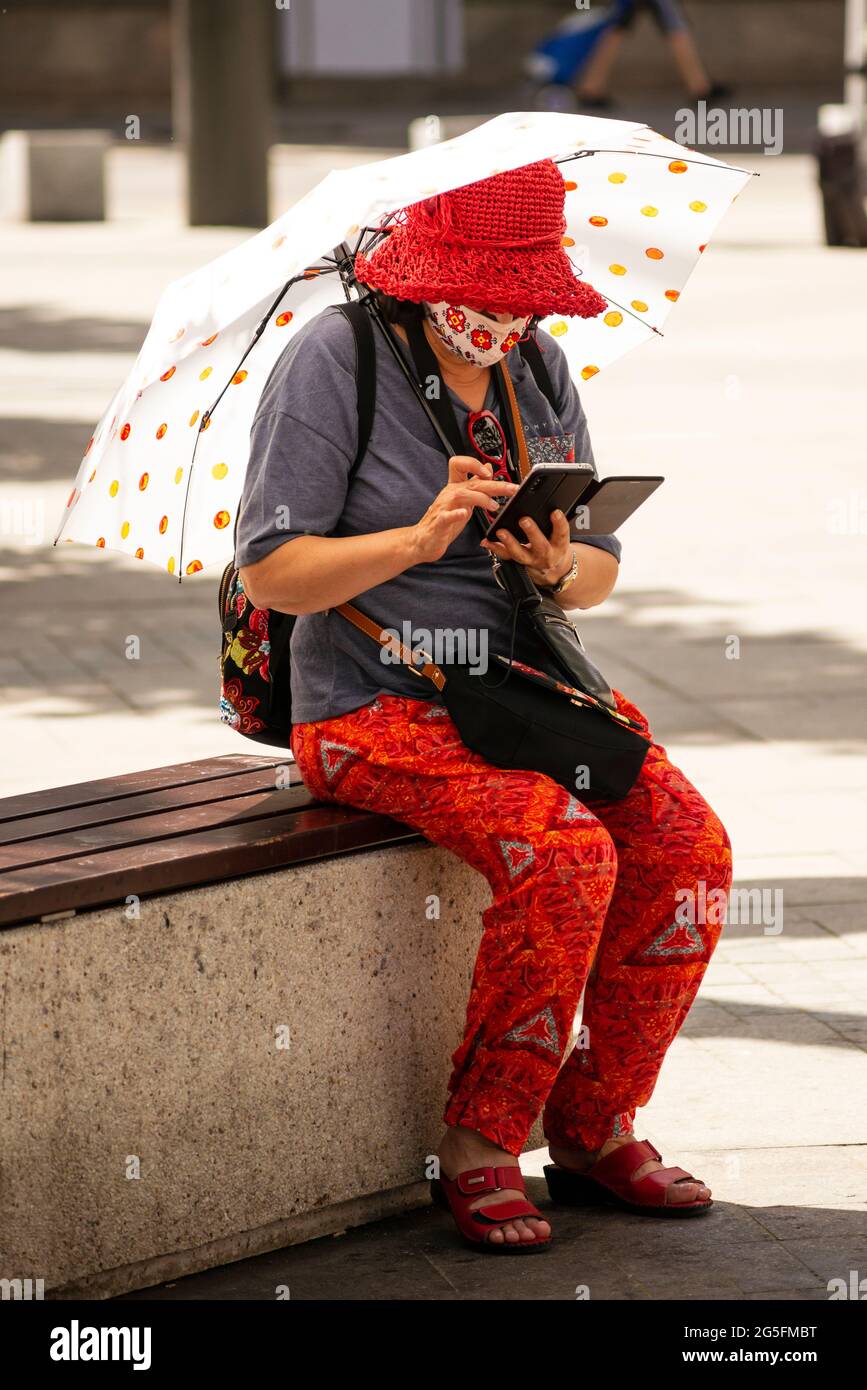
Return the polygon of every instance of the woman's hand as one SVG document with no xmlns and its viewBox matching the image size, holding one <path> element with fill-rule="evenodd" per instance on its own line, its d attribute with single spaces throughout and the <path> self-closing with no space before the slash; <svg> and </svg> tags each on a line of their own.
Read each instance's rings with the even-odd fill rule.
<svg viewBox="0 0 867 1390">
<path fill-rule="evenodd" d="M 518 490 L 518 485 L 504 480 L 493 480 L 491 465 L 469 456 L 453 456 L 448 463 L 449 482 L 436 497 L 418 523 L 412 528 L 411 547 L 413 564 L 438 560 L 461 532 L 475 507 L 482 507 L 489 515 L 497 510 L 496 497 L 510 496 Z"/>
<path fill-rule="evenodd" d="M 550 538 L 546 538 L 540 529 L 531 518 L 522 518 L 519 523 L 526 536 L 526 543 L 522 544 L 507 530 L 496 531 L 496 541 L 482 541 L 482 545 L 501 560 L 513 560 L 527 567 L 530 576 L 536 584 L 542 587 L 552 587 L 570 570 L 573 560 L 573 555 L 568 523 L 564 514 L 560 510 L 551 513 L 552 529 Z"/>
</svg>

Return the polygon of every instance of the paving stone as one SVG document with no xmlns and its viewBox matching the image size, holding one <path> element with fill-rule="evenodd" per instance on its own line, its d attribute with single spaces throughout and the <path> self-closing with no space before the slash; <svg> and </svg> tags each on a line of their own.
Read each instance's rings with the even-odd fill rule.
<svg viewBox="0 0 867 1390">
<path fill-rule="evenodd" d="M 844 1279 L 848 1295 L 853 1287 L 859 1287 L 859 1301 L 867 1300 L 867 1284 L 860 1290 L 861 1280 L 867 1281 L 867 1229 L 862 1221 L 860 1234 L 853 1234 L 851 1230 L 814 1232 L 803 1238 L 787 1237 L 786 1246 L 806 1267 L 814 1271 L 824 1286 L 828 1297 L 828 1284 L 829 1280 Z M 852 1280 L 853 1271 L 856 1277 Z"/>
</svg>

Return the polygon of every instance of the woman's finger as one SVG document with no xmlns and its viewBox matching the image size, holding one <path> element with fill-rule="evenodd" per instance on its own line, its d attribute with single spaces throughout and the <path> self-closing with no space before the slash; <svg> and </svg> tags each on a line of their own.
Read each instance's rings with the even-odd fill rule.
<svg viewBox="0 0 867 1390">
<path fill-rule="evenodd" d="M 479 478 L 491 478 L 493 470 L 490 464 L 472 456 L 455 455 L 450 458 L 448 464 L 448 474 L 450 482 L 463 482 L 469 474 Z"/>
<path fill-rule="evenodd" d="M 537 561 L 533 556 L 530 547 L 523 545 L 507 530 L 496 531 L 496 540 L 500 542 L 505 552 L 505 558 L 516 560 L 521 564 L 538 566 Z"/>
<path fill-rule="evenodd" d="M 480 483 L 475 487 L 468 485 L 461 487 L 453 486 L 445 500 L 451 505 L 468 505 L 486 510 L 493 514 L 498 510 L 497 493 L 489 491 L 488 486 Z"/>
<path fill-rule="evenodd" d="M 460 490 L 471 489 L 475 493 L 483 493 L 489 496 L 498 496 L 511 497 L 518 489 L 518 485 L 503 479 L 475 478 L 469 480 L 459 479 L 447 486 Z"/>
<path fill-rule="evenodd" d="M 551 543 L 531 517 L 520 518 L 519 524 L 524 532 L 534 558 L 533 563 L 544 569 L 553 561 L 554 551 Z"/>
<path fill-rule="evenodd" d="M 569 524 L 564 513 L 560 509 L 551 513 L 552 531 L 549 539 L 553 549 L 557 551 L 565 549 L 571 540 Z"/>
</svg>

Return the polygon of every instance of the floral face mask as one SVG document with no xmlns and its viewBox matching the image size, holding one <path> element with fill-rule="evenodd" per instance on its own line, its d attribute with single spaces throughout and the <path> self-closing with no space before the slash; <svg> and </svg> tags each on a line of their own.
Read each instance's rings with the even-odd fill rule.
<svg viewBox="0 0 867 1390">
<path fill-rule="evenodd" d="M 529 316 L 514 317 L 503 324 L 463 305 L 455 305 L 443 301 L 436 303 L 425 303 L 425 311 L 434 329 L 445 344 L 467 361 L 481 367 L 488 367 L 496 364 L 522 337 L 530 320 Z"/>
</svg>

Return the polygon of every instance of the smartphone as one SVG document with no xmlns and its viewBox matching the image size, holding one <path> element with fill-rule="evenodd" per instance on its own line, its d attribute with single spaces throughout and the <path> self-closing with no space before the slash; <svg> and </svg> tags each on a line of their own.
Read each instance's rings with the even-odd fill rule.
<svg viewBox="0 0 867 1390">
<path fill-rule="evenodd" d="M 523 480 L 518 491 L 504 502 L 492 519 L 485 538 L 489 540 L 496 540 L 495 532 L 506 528 L 521 542 L 526 542 L 526 536 L 519 524 L 521 517 L 531 517 L 547 537 L 552 531 L 551 512 L 560 509 L 568 518 L 574 510 L 585 490 L 595 480 L 591 464 L 554 463 L 535 465 Z"/>
</svg>

